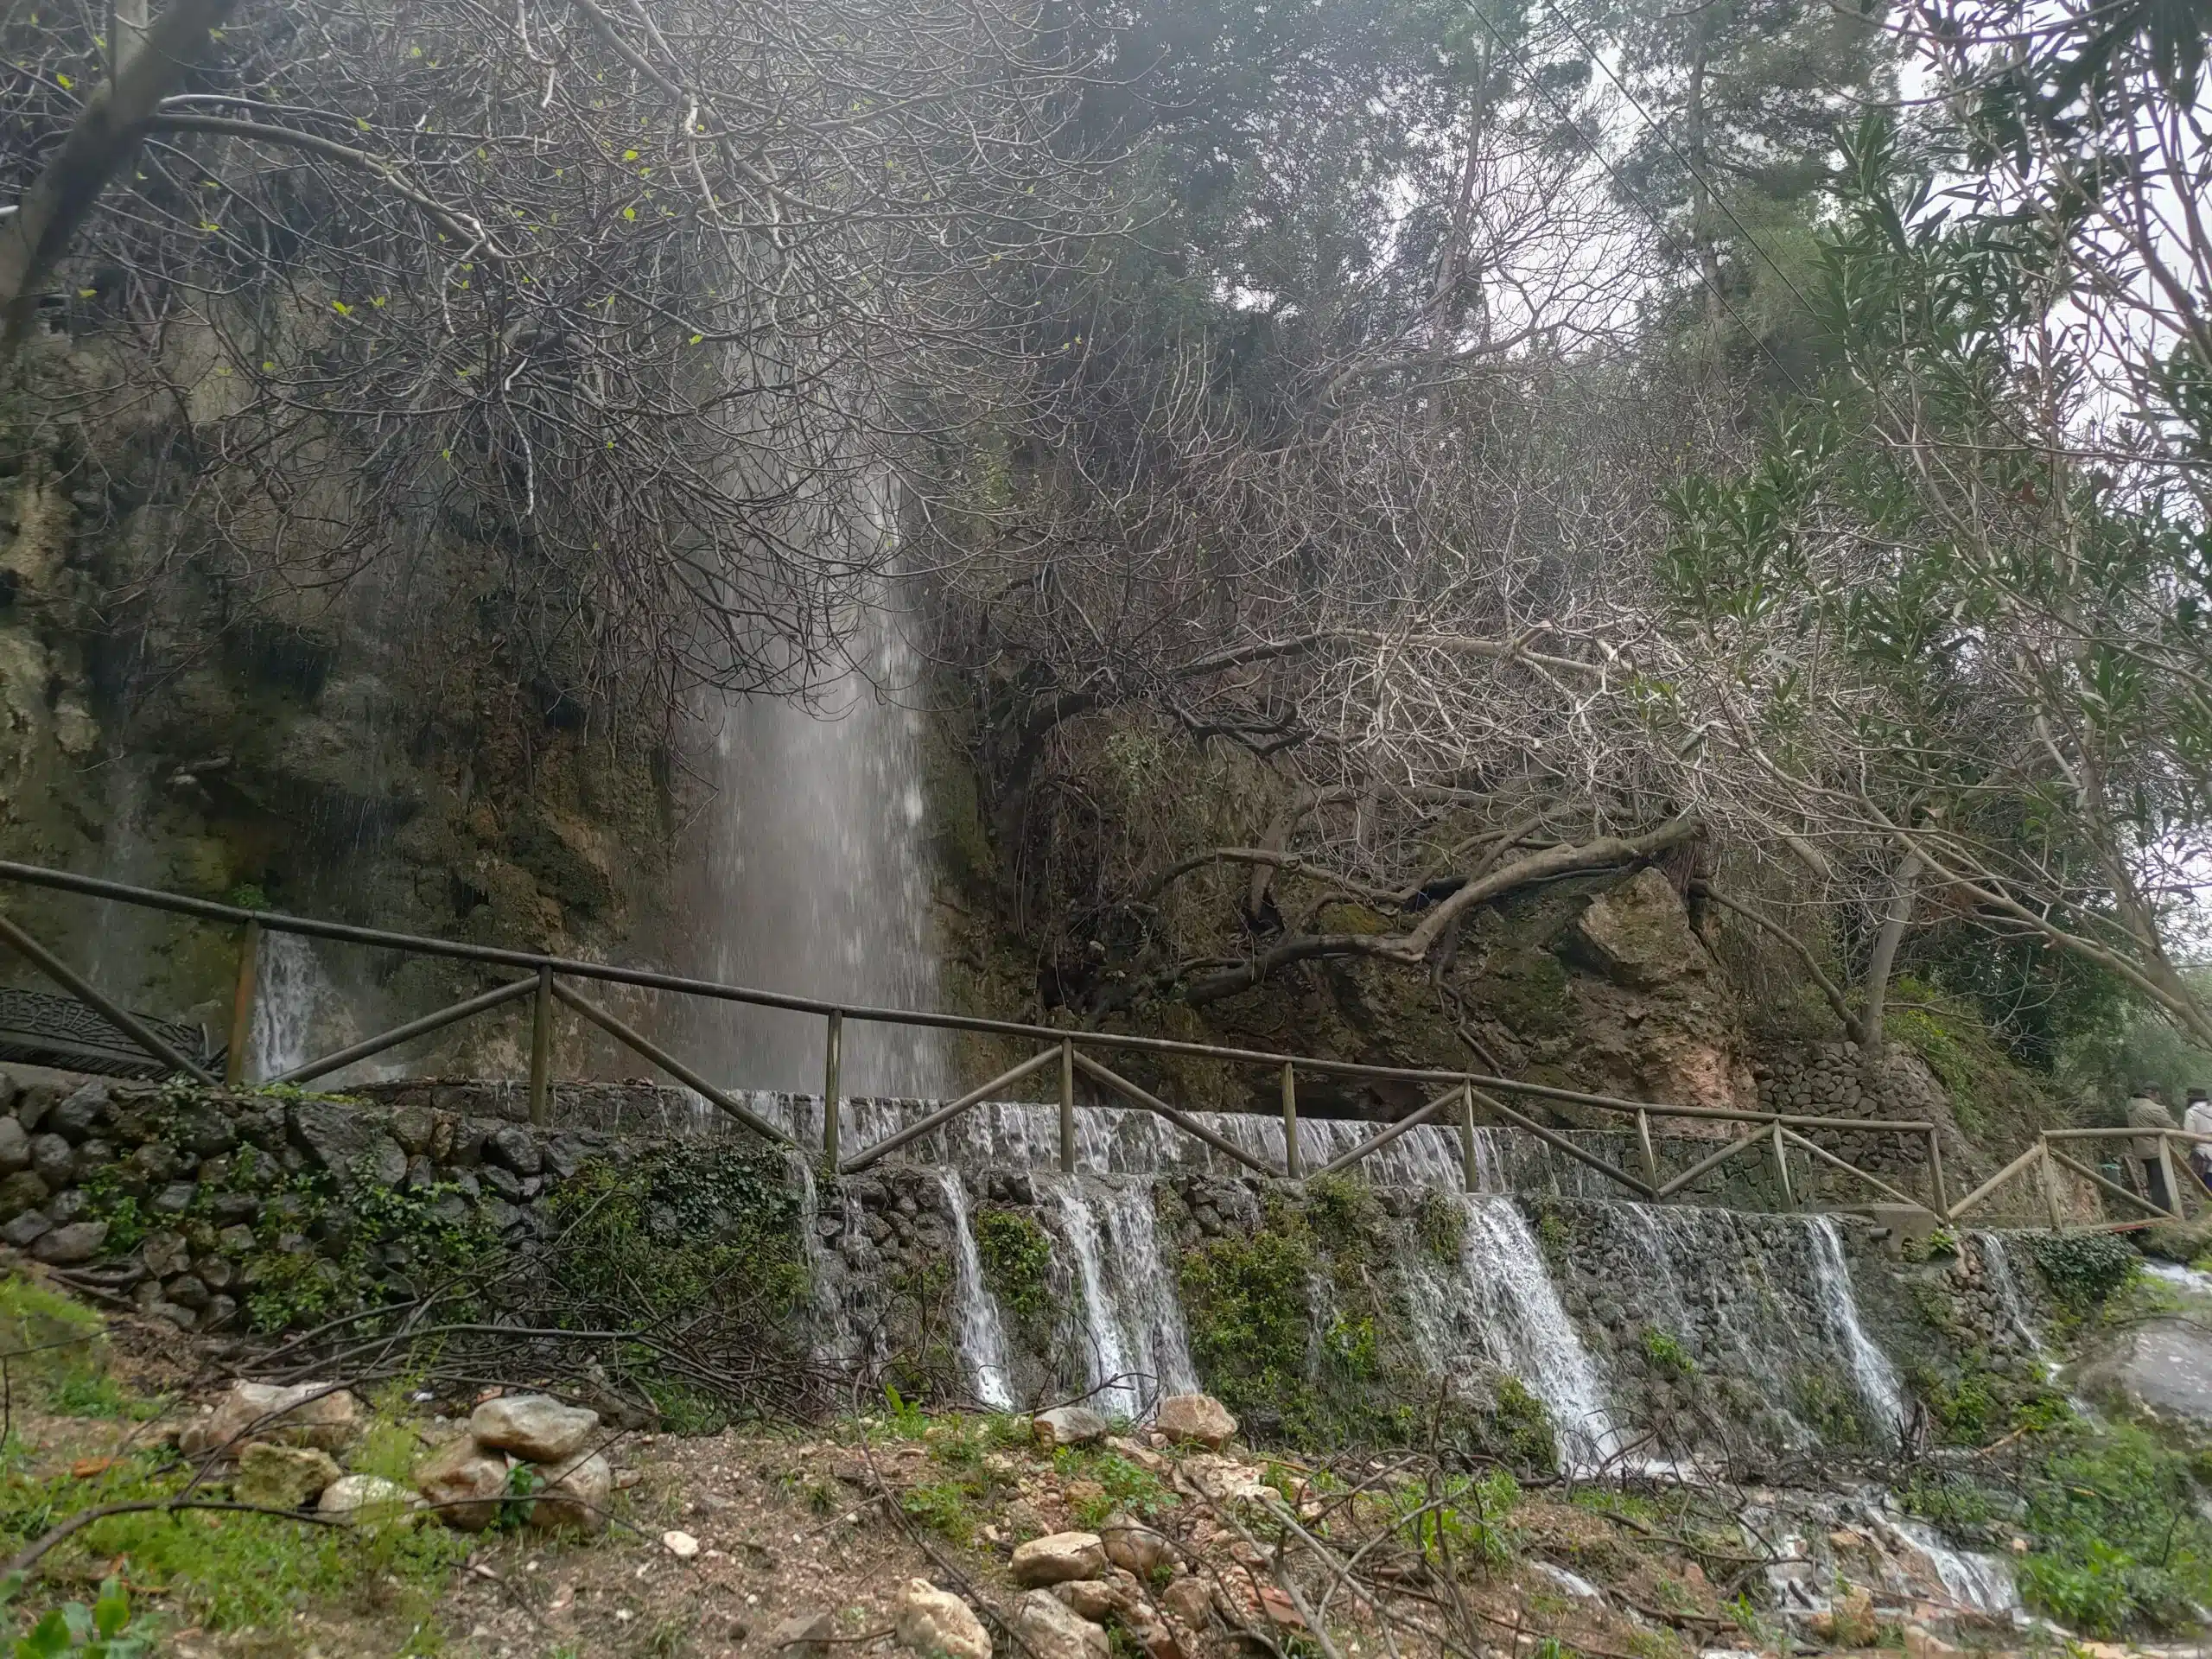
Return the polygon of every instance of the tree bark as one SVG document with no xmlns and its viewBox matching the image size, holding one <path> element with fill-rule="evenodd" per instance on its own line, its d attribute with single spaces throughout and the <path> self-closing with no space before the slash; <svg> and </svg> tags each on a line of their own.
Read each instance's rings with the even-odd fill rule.
<svg viewBox="0 0 2212 1659">
<path fill-rule="evenodd" d="M 1886 991 L 1904 933 L 1909 924 L 1923 864 L 1917 851 L 1908 847 L 1893 871 L 1891 898 L 1866 970 L 1859 1020 L 1859 1043 L 1862 1063 L 1872 1078 L 1883 1058 L 1885 1006 Z"/>
</svg>

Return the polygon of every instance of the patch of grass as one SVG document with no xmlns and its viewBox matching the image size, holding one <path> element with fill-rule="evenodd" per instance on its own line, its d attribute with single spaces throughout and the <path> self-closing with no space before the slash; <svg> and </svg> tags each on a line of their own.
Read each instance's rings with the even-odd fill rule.
<svg viewBox="0 0 2212 1659">
<path fill-rule="evenodd" d="M 9 1357 L 11 1377 L 40 1379 L 54 1384 L 101 1376 L 105 1371 L 108 1353 L 104 1321 L 97 1313 L 24 1275 L 13 1273 L 0 1280 L 0 1351 Z"/>
<path fill-rule="evenodd" d="M 437 1527 L 325 1528 L 264 1516 L 181 1510 L 120 1514 L 95 1522 L 56 1548 L 41 1565 L 44 1576 L 25 1593 L 30 1612 L 40 1617 L 54 1608 L 59 1592 L 46 1586 L 83 1578 L 97 1564 L 125 1559 L 130 1582 L 163 1586 L 165 1600 L 181 1615 L 212 1632 L 278 1624 L 308 1599 L 340 1599 L 371 1611 L 396 1609 L 427 1626 L 428 1611 L 470 1548 L 464 1535 Z M 151 1452 L 123 1457 L 89 1480 L 60 1476 L 39 1480 L 17 1472 L 0 1478 L 0 1540 L 11 1553 L 72 1514 L 97 1504 L 160 1499 L 180 1495 L 191 1477 L 189 1469 L 163 1465 L 165 1453 Z"/>
<path fill-rule="evenodd" d="M 899 1500 L 902 1510 L 912 1520 L 954 1544 L 964 1547 L 973 1541 L 976 1522 L 968 1482 L 950 1479 L 913 1486 L 902 1494 Z"/>
<path fill-rule="evenodd" d="M 65 1378 L 49 1388 L 47 1403 L 57 1415 L 142 1421 L 158 1416 L 168 1403 L 165 1398 L 145 1399 L 131 1395 L 112 1378 L 104 1376 L 81 1376 Z"/>
<path fill-rule="evenodd" d="M 1522 1537 L 1512 1516 L 1522 1493 L 1510 1473 L 1499 1470 L 1478 1478 L 1462 1475 L 1446 1475 L 1437 1486 L 1410 1485 L 1395 1491 L 1385 1500 L 1394 1526 L 1422 1554 L 1444 1567 L 1495 1569 L 1514 1560 Z"/>
<path fill-rule="evenodd" d="M 1090 1526 L 1120 1510 L 1149 1520 L 1178 1504 L 1178 1497 L 1152 1473 L 1119 1453 L 1091 1447 L 1058 1447 L 1053 1455 L 1055 1468 L 1064 1478 L 1089 1479 L 1104 1488 L 1105 1497 L 1090 1505 L 1096 1514 L 1079 1516 L 1079 1524 Z"/>
<path fill-rule="evenodd" d="M 1642 1331 L 1639 1344 L 1646 1359 L 1654 1370 L 1662 1375 L 1683 1379 L 1695 1376 L 1699 1370 L 1697 1362 L 1677 1336 L 1659 1327 L 1647 1326 Z"/>
<path fill-rule="evenodd" d="M 2063 1623 L 2101 1635 L 2137 1628 L 2174 1632 L 2196 1628 L 2195 1605 L 2212 1601 L 2212 1523 L 2201 1510 L 2190 1460 L 2139 1427 L 2121 1427 L 2063 1430 L 2026 1482 L 2025 1524 L 2036 1548 L 2021 1564 L 2019 1580 L 2025 1598 Z"/>
</svg>

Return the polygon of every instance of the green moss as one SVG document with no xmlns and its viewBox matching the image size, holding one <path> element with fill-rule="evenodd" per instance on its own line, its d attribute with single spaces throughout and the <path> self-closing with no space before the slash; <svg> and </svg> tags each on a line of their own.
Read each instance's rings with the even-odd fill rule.
<svg viewBox="0 0 2212 1659">
<path fill-rule="evenodd" d="M 0 1281 L 0 1352 L 9 1356 L 10 1377 L 41 1379 L 55 1387 L 99 1377 L 105 1374 L 108 1354 L 105 1323 L 96 1313 L 22 1274 L 10 1274 Z"/>
<path fill-rule="evenodd" d="M 1441 1192 L 1425 1191 L 1416 1206 L 1413 1219 L 1415 1239 L 1432 1257 L 1446 1263 L 1456 1263 L 1459 1258 L 1466 1228 L 1466 1214 L 1461 1205 Z"/>
<path fill-rule="evenodd" d="M 986 1207 L 975 1211 L 972 1227 L 986 1285 L 1012 1323 L 1016 1338 L 1033 1352 L 1046 1351 L 1063 1309 L 1052 1293 L 1052 1236 L 1034 1217 L 1021 1210 Z"/>
<path fill-rule="evenodd" d="M 1338 1253 L 1364 1249 L 1382 1211 L 1372 1188 L 1364 1182 L 1343 1174 L 1313 1176 L 1306 1185 L 1306 1222 L 1324 1247 Z"/>
<path fill-rule="evenodd" d="M 1265 1229 L 1248 1239 L 1218 1238 L 1185 1254 L 1179 1274 L 1194 1360 L 1216 1395 L 1240 1417 L 1281 1421 L 1285 1402 L 1301 1396 L 1309 1389 L 1304 1367 L 1313 1320 L 1307 1290 L 1315 1260 L 1310 1242 L 1301 1236 Z"/>
</svg>

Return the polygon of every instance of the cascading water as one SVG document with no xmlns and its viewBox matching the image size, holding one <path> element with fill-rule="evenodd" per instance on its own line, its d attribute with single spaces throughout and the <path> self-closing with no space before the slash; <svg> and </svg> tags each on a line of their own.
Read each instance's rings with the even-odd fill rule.
<svg viewBox="0 0 2212 1659">
<path fill-rule="evenodd" d="M 899 632 L 898 614 L 876 608 L 866 628 L 873 645 L 862 666 L 822 691 L 813 709 L 776 697 L 736 697 L 720 711 L 711 762 L 718 793 L 707 832 L 693 912 L 707 934 L 698 944 L 702 971 L 719 980 L 854 1004 L 930 1008 L 938 1003 L 932 931 L 932 880 L 926 849 L 920 715 L 898 700 L 917 681 L 919 661 Z M 823 1071 L 823 1020 L 814 1016 L 733 1005 L 697 1032 L 715 1074 L 742 1087 L 819 1085 Z M 932 1094 L 944 1083 L 941 1045 L 932 1030 L 847 1023 L 841 1077 L 850 1089 Z"/>
<path fill-rule="evenodd" d="M 1854 1382 L 1865 1402 L 1892 1434 L 1902 1433 L 1907 1414 L 1900 1382 L 1895 1367 L 1866 1335 L 1860 1320 L 1840 1231 L 1833 1218 L 1818 1215 L 1808 1221 L 1813 1243 L 1814 1282 L 1821 1308 L 1835 1344 L 1846 1357 Z"/>
<path fill-rule="evenodd" d="M 1156 1244 L 1148 1188 L 1089 1184 L 1081 1177 L 1059 1179 L 1051 1186 L 1051 1200 L 1067 1247 L 1081 1303 L 1086 1381 L 1097 1409 L 1132 1419 L 1143 1415 L 1160 1395 L 1188 1391 L 1197 1386 L 1179 1303 Z"/>
<path fill-rule="evenodd" d="M 1459 1199 L 1465 1216 L 1457 1274 L 1423 1263 L 1414 1274 L 1415 1330 L 1433 1370 L 1448 1376 L 1455 1358 L 1472 1352 L 1516 1375 L 1545 1405 L 1554 1425 L 1563 1462 L 1572 1471 L 1593 1470 L 1618 1455 L 1623 1443 L 1608 1409 L 1598 1371 L 1559 1298 L 1538 1243 L 1517 1206 L 1510 1198 L 1465 1194 Z"/>
<path fill-rule="evenodd" d="M 269 931 L 260 940 L 251 1027 L 251 1076 L 265 1081 L 301 1065 L 319 1052 L 327 1052 L 352 1038 L 353 1023 L 347 1002 L 331 982 L 310 939 L 294 934 Z"/>
<path fill-rule="evenodd" d="M 1984 1274 L 1995 1293 L 2015 1335 L 2033 1355 L 2041 1356 L 2046 1351 L 2028 1301 L 2012 1262 L 2005 1239 L 1995 1232 L 1977 1232 L 1969 1236 L 1980 1256 Z"/>
<path fill-rule="evenodd" d="M 974 1234 L 964 1180 L 957 1170 L 947 1166 L 937 1172 L 944 1197 L 953 1248 L 960 1355 L 967 1365 L 976 1400 L 985 1407 L 1003 1410 L 1013 1407 L 1012 1368 L 999 1308 L 983 1280 L 980 1253 Z"/>
</svg>

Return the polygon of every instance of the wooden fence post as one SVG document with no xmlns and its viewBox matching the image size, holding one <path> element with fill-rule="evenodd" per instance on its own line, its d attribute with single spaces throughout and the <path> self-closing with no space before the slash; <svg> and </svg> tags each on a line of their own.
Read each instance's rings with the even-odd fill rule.
<svg viewBox="0 0 2212 1659">
<path fill-rule="evenodd" d="M 251 1040 L 254 1006 L 257 987 L 257 961 L 262 933 L 262 925 L 257 920 L 247 922 L 240 944 L 226 1063 L 225 1083 L 232 1089 L 245 1083 L 248 1049 Z"/>
<path fill-rule="evenodd" d="M 2050 1228 L 2056 1233 L 2065 1233 L 2066 1225 L 2058 1188 L 2058 1171 L 2052 1160 L 2047 1135 L 2038 1137 L 2042 1154 L 2039 1168 L 2040 1179 L 2048 1214 Z"/>
<path fill-rule="evenodd" d="M 1299 1141 L 1294 1062 L 1286 1060 L 1281 1068 L 1281 1095 L 1284 1138 L 1286 1178 L 1294 1180 L 1302 1179 Z"/>
<path fill-rule="evenodd" d="M 1071 1039 L 1063 1038 L 1060 1049 L 1060 1081 L 1058 1107 L 1059 1167 L 1063 1173 L 1072 1174 L 1076 1169 L 1076 1126 L 1074 1093 L 1074 1053 Z"/>
<path fill-rule="evenodd" d="M 1471 1083 L 1463 1083 L 1461 1089 L 1459 1122 L 1463 1169 L 1463 1185 L 1465 1191 L 1471 1192 L 1480 1190 L 1480 1173 L 1478 1158 L 1478 1145 L 1474 1119 L 1474 1100 Z"/>
<path fill-rule="evenodd" d="M 1656 1193 L 1660 1185 L 1659 1167 L 1650 1129 L 1649 1112 L 1639 1108 L 1636 1115 L 1636 1124 L 1640 1157 L 1646 1179 Z"/>
<path fill-rule="evenodd" d="M 2186 1211 L 2172 1154 L 2172 1144 L 2170 1137 L 2162 1132 L 2158 1138 L 2158 1158 L 2167 1195 L 2167 1209 L 2177 1218 L 2185 1217 Z"/>
<path fill-rule="evenodd" d="M 1928 1136 L 1928 1156 L 1933 1209 L 1939 1223 L 1948 1225 L 1951 1218 L 1940 1144 L 1940 1130 L 1931 1124 Z"/>
<path fill-rule="evenodd" d="M 1771 1127 L 1771 1150 L 1783 1211 L 1795 1211 L 1796 1206 L 1788 1166 L 1786 1144 L 1783 1125 L 1777 1119 Z"/>
<path fill-rule="evenodd" d="M 826 1018 L 823 1081 L 822 1145 L 824 1160 L 834 1170 L 839 1160 L 842 1138 L 841 1084 L 842 1010 L 832 1010 Z"/>
<path fill-rule="evenodd" d="M 533 1003 L 530 1087 L 530 1120 L 533 1126 L 543 1127 L 548 1123 L 552 1016 L 552 970 L 550 965 L 540 966 Z"/>
</svg>

